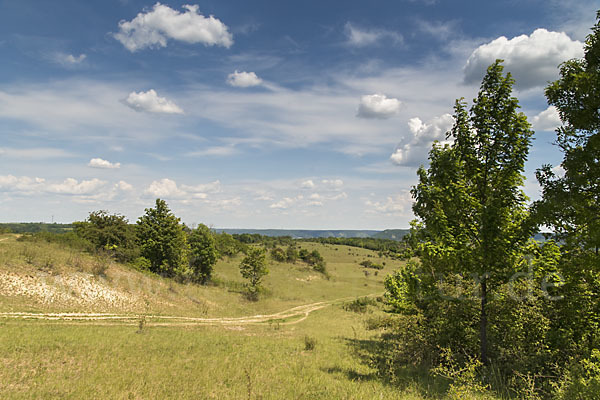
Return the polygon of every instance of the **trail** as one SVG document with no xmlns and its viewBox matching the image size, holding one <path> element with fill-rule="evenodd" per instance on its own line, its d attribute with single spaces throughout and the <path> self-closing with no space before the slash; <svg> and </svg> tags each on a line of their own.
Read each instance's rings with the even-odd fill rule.
<svg viewBox="0 0 600 400">
<path fill-rule="evenodd" d="M 208 318 L 194 317 L 134 314 L 94 313 L 39 313 L 17 312 L 6 312 L 0 313 L 0 319 L 19 319 L 67 322 L 77 322 L 84 325 L 134 325 L 139 323 L 142 318 L 147 326 L 191 326 L 210 325 L 231 326 L 254 325 L 277 322 L 281 325 L 291 325 L 299 323 L 307 319 L 311 313 L 329 306 L 346 301 L 355 299 L 357 297 L 346 297 L 337 299 L 307 304 L 294 307 L 277 313 L 271 314 L 235 317 Z M 381 294 L 370 294 L 362 297 L 373 297 Z M 300 317 L 291 321 L 287 320 Z"/>
</svg>

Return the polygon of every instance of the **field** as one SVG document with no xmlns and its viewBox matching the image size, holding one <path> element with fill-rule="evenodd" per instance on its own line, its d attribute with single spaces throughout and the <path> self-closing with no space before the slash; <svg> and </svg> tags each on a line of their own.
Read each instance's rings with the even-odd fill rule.
<svg viewBox="0 0 600 400">
<path fill-rule="evenodd" d="M 207 287 L 180 284 L 49 243 L 18 242 L 15 236 L 5 235 L 0 237 L 0 398 L 90 398 L 299 399 L 404 399 L 443 398 L 444 383 L 411 372 L 392 386 L 367 364 L 363 350 L 376 343 L 379 330 L 367 330 L 366 321 L 385 314 L 376 298 L 382 294 L 385 275 L 402 266 L 401 262 L 377 257 L 377 253 L 352 247 L 301 243 L 304 248 L 319 250 L 327 262 L 329 279 L 302 264 L 283 264 L 270 262 L 270 273 L 264 281 L 265 290 L 258 301 L 248 301 L 243 293 L 242 279 L 237 268 L 239 257 L 220 261 L 215 268 L 215 284 Z M 368 277 L 359 262 L 367 259 L 378 263 L 387 262 L 382 271 L 369 270 Z M 364 296 L 371 296 L 363 310 L 353 310 L 348 305 L 352 300 Z"/>
</svg>

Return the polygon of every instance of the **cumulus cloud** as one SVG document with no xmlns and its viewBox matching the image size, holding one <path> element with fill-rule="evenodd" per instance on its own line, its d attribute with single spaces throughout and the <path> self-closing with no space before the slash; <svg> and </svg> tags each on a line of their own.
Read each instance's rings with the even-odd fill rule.
<svg viewBox="0 0 600 400">
<path fill-rule="evenodd" d="M 553 131 L 562 124 L 560 117 L 557 110 L 555 106 L 549 106 L 547 109 L 541 112 L 532 118 L 532 125 L 535 131 Z"/>
<path fill-rule="evenodd" d="M 393 42 L 402 43 L 404 38 L 396 32 L 379 29 L 361 29 L 348 22 L 344 28 L 347 39 L 347 44 L 354 47 L 362 47 L 379 44 L 384 39 L 391 39 Z"/>
<path fill-rule="evenodd" d="M 164 177 L 163 179 L 154 181 L 145 189 L 144 194 L 154 197 L 156 197 L 182 200 L 203 199 L 207 199 L 209 193 L 219 193 L 222 187 L 219 180 L 206 184 L 202 184 L 193 186 L 187 185 L 179 185 L 173 180 Z"/>
<path fill-rule="evenodd" d="M 136 111 L 156 113 L 177 114 L 183 114 L 183 110 L 176 105 L 175 103 L 163 97 L 158 97 L 156 90 L 151 89 L 146 92 L 131 92 L 125 100 L 124 99 L 125 104 Z"/>
<path fill-rule="evenodd" d="M 386 119 L 395 115 L 400 111 L 401 103 L 397 98 L 388 98 L 382 94 L 374 94 L 372 95 L 366 95 L 361 97 L 361 99 L 356 116 L 361 118 L 374 119 Z"/>
<path fill-rule="evenodd" d="M 110 169 L 116 169 L 120 168 L 121 164 L 119 163 L 112 163 L 106 160 L 99 158 L 92 158 L 88 164 L 88 166 L 93 168 Z"/>
<path fill-rule="evenodd" d="M 315 185 L 313 181 L 309 179 L 310 180 L 306 180 L 301 183 L 301 187 L 305 189 L 311 189 L 315 188 Z"/>
<path fill-rule="evenodd" d="M 151 10 L 139 13 L 132 21 L 119 21 L 119 32 L 112 35 L 130 51 L 134 52 L 146 48 L 155 48 L 166 47 L 168 39 L 180 41 L 192 44 L 201 43 L 207 46 L 220 46 L 228 48 L 233 44 L 233 37 L 226 25 L 213 16 L 206 17 L 198 13 L 198 5 L 184 5 L 185 12 L 179 12 L 157 2 Z"/>
<path fill-rule="evenodd" d="M 583 44 L 576 40 L 572 40 L 565 32 L 553 32 L 541 28 L 536 30 L 530 35 L 523 35 L 508 39 L 502 36 L 486 44 L 480 46 L 470 55 L 464 68 L 465 83 L 476 83 L 480 82 L 488 66 L 498 59 L 504 59 L 505 70 L 511 72 L 518 87 L 525 89 L 544 85 L 558 77 L 558 65 L 566 60 L 583 56 Z"/>
<path fill-rule="evenodd" d="M 235 70 L 234 73 L 229 74 L 227 79 L 227 83 L 231 86 L 245 88 L 249 87 L 258 86 L 264 82 L 254 72 L 250 72 L 240 71 Z"/>
<path fill-rule="evenodd" d="M 445 114 L 441 116 L 434 118 L 426 124 L 417 117 L 409 119 L 408 124 L 410 135 L 401 142 L 390 157 L 391 161 L 395 164 L 412 166 L 424 163 L 427 158 L 427 155 L 434 141 L 444 141 L 447 133 L 451 128 L 454 123 L 453 117 L 449 114 Z"/>
<path fill-rule="evenodd" d="M 122 191 L 129 191 L 133 190 L 133 186 L 125 181 L 121 180 L 114 186 L 118 189 Z"/>
<path fill-rule="evenodd" d="M 43 193 L 49 193 L 69 195 L 90 195 L 98 192 L 105 186 L 107 182 L 95 178 L 88 180 L 79 181 L 73 178 L 66 178 L 63 182 L 55 183 L 49 182 L 42 178 L 37 177 L 33 178 L 25 176 L 19 177 L 10 175 L 0 176 L 0 190 L 5 191 L 16 192 L 24 194 Z"/>
<path fill-rule="evenodd" d="M 175 181 L 165 178 L 157 181 L 154 181 L 148 186 L 144 192 L 145 194 L 160 198 L 182 198 L 186 197 L 187 193 L 179 188 L 178 187 Z"/>
</svg>

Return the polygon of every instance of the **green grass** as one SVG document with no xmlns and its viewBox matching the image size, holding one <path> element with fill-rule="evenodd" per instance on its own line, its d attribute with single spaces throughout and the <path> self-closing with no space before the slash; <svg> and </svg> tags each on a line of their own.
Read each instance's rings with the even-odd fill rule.
<svg viewBox="0 0 600 400">
<path fill-rule="evenodd" d="M 444 398 L 445 385 L 424 373 L 408 371 L 392 384 L 368 364 L 364 352 L 371 346 L 377 346 L 379 330 L 366 330 L 366 319 L 383 315 L 379 302 L 360 300 L 368 305 L 368 314 L 344 310 L 351 300 L 344 300 L 312 313 L 306 318 L 281 319 L 253 325 L 209 326 L 156 326 L 150 318 L 142 324 L 135 320 L 124 323 L 99 322 L 91 324 L 78 322 L 28 321 L 0 318 L 0 399 L 58 398 L 173 399 L 425 399 Z M 240 258 L 220 261 L 215 268 L 216 285 L 205 287 L 179 284 L 117 264 L 110 264 L 105 276 L 94 276 L 93 280 L 109 287 L 138 296 L 144 300 L 139 310 L 127 311 L 133 314 L 229 317 L 279 312 L 299 305 L 342 298 L 350 299 L 383 292 L 383 277 L 403 264 L 397 261 L 380 259 L 372 251 L 343 246 L 302 243 L 303 248 L 319 250 L 327 262 L 330 280 L 301 263 L 289 264 L 270 263 L 270 273 L 264 281 L 266 292 L 257 302 L 248 301 L 241 292 L 243 281 L 237 268 Z M 94 257 L 52 244 L 17 242 L 14 236 L 4 235 L 7 239 L 0 242 L 0 272 L 27 275 L 48 275 L 48 281 L 71 274 L 92 275 Z M 42 304 L 26 296 L 0 296 L 0 311 L 120 311 L 68 304 Z M 387 266 L 377 275 L 365 276 L 359 262 L 367 258 Z M 39 260 L 52 259 L 52 269 Z"/>
</svg>

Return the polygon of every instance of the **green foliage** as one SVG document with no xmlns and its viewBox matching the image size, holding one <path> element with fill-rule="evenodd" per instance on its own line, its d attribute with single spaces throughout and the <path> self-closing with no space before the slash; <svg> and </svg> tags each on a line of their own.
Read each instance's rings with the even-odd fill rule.
<svg viewBox="0 0 600 400">
<path fill-rule="evenodd" d="M 124 216 L 117 214 L 110 214 L 104 210 L 98 210 L 90 213 L 86 221 L 73 223 L 74 231 L 81 237 L 93 244 L 94 248 L 99 251 L 101 249 L 112 252 L 117 260 L 124 262 L 133 260 L 140 254 L 136 242 L 135 227 L 128 224 L 128 220 Z"/>
<path fill-rule="evenodd" d="M 374 306 L 377 304 L 375 299 L 368 297 L 362 297 L 354 300 L 350 302 L 347 302 L 342 305 L 342 308 L 347 311 L 350 311 L 358 313 L 366 313 L 368 310 L 368 306 Z"/>
<path fill-rule="evenodd" d="M 286 252 L 282 249 L 280 247 L 276 247 L 271 250 L 270 255 L 273 260 L 279 262 L 286 262 L 287 260 Z"/>
<path fill-rule="evenodd" d="M 326 238 L 319 238 L 303 239 L 300 241 L 337 245 L 343 245 L 367 249 L 380 252 L 384 255 L 395 258 L 399 258 L 405 249 L 405 243 L 396 240 L 381 238 L 345 238 L 330 237 Z"/>
<path fill-rule="evenodd" d="M 561 381 L 557 386 L 557 400 L 600 400 L 600 350 L 596 349 L 592 351 L 590 357 L 577 363 L 573 363 Z"/>
<path fill-rule="evenodd" d="M 179 219 L 172 214 L 165 200 L 157 199 L 155 204 L 155 208 L 149 208 L 145 209 L 145 214 L 138 219 L 137 224 L 137 235 L 141 250 L 141 255 L 150 261 L 152 272 L 171 277 L 187 275 L 187 253 L 188 247 L 185 233 Z"/>
<path fill-rule="evenodd" d="M 299 252 L 299 258 L 303 261 L 312 266 L 314 270 L 323 274 L 327 275 L 326 267 L 326 263 L 319 251 L 315 249 L 311 252 L 305 249 L 301 249 Z"/>
<path fill-rule="evenodd" d="M 297 260 L 299 256 L 298 251 L 295 245 L 291 244 L 287 247 L 286 252 L 286 261 L 289 263 L 295 263 Z"/>
<path fill-rule="evenodd" d="M 523 253 L 523 247 L 531 232 L 525 228 L 526 198 L 520 187 L 524 181 L 523 172 L 532 133 L 525 116 L 518 112 L 518 100 L 511 96 L 513 80 L 509 73 L 504 77 L 501 62 L 497 61 L 489 67 L 478 95 L 468 113 L 463 100 L 457 100 L 455 107 L 455 124 L 448 136 L 454 140 L 452 144 L 443 146 L 435 145 L 430 153 L 430 167 L 418 169 L 419 183 L 412 191 L 415 203 L 412 209 L 420 221 L 413 226 L 413 243 L 420 258 L 423 275 L 430 279 L 423 286 L 431 292 L 438 290 L 433 280 L 441 279 L 446 283 L 466 279 L 477 281 L 481 299 L 480 316 L 480 357 L 483 363 L 488 363 L 488 317 L 487 305 L 489 293 L 515 273 L 515 265 Z M 447 302 L 443 297 L 430 292 L 430 300 L 415 305 L 423 309 L 434 307 L 436 301 Z M 462 298 L 462 293 L 442 293 L 447 296 Z M 455 290 L 456 284 L 451 284 L 446 290 Z M 467 354 L 474 354 L 471 347 Z"/>
<path fill-rule="evenodd" d="M 251 247 L 248 250 L 246 257 L 243 258 L 239 266 L 240 272 L 242 276 L 249 281 L 248 284 L 249 291 L 251 295 L 256 295 L 258 292 L 262 278 L 268 274 L 267 262 L 266 257 L 266 253 L 263 248 Z"/>
<path fill-rule="evenodd" d="M 365 260 L 361 262 L 358 264 L 364 267 L 372 269 L 380 270 L 384 268 L 384 266 L 380 264 L 377 264 L 369 260 Z"/>
<path fill-rule="evenodd" d="M 233 236 L 227 233 L 224 232 L 220 233 L 215 233 L 215 241 L 217 250 L 220 257 L 232 257 L 244 250 L 244 245 L 236 240 Z"/>
<path fill-rule="evenodd" d="M 190 247 L 189 259 L 189 263 L 193 280 L 204 284 L 209 281 L 212 275 L 213 268 L 216 263 L 218 258 L 218 254 L 214 237 L 210 229 L 203 224 L 199 224 L 197 228 L 190 233 L 188 237 L 188 243 Z"/>
</svg>

